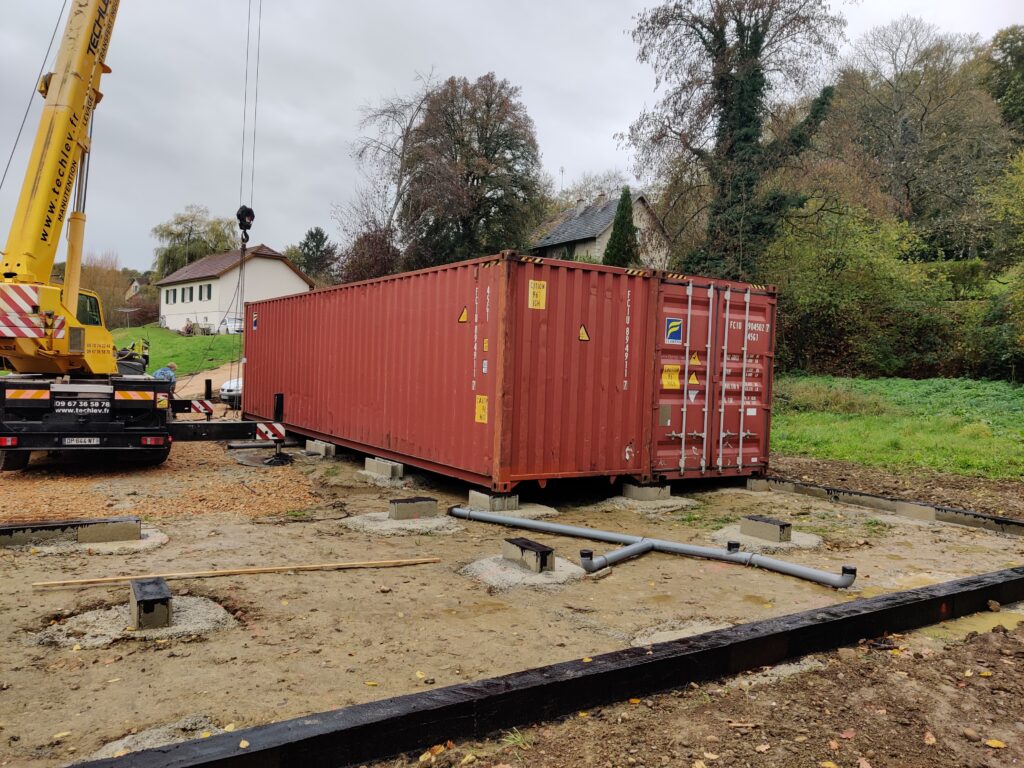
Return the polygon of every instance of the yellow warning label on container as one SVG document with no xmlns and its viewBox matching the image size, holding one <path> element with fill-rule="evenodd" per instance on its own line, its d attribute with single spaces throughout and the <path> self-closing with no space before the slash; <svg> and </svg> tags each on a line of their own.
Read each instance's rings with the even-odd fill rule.
<svg viewBox="0 0 1024 768">
<path fill-rule="evenodd" d="M 488 423 L 488 397 L 485 395 L 477 395 L 475 402 L 475 421 L 478 423 Z"/>
<path fill-rule="evenodd" d="M 169 407 L 169 399 L 168 395 L 163 394 L 159 394 L 156 396 L 155 407 L 158 409 L 165 409 Z"/>
<path fill-rule="evenodd" d="M 699 383 L 698 379 L 695 373 L 691 373 L 691 374 L 688 380 L 688 384 L 698 385 Z"/>
<path fill-rule="evenodd" d="M 468 323 L 468 306 L 464 306 L 458 318 L 458 323 Z"/>
<path fill-rule="evenodd" d="M 590 341 L 590 336 L 585 326 L 582 323 L 579 329 L 578 339 L 581 341 L 586 342 Z"/>
<path fill-rule="evenodd" d="M 547 286 L 546 281 L 534 280 L 529 280 L 529 301 L 528 305 L 530 309 L 537 309 L 542 310 L 546 309 L 546 290 Z"/>
<path fill-rule="evenodd" d="M 700 361 L 699 357 L 697 353 L 693 353 L 690 358 L 689 363 L 692 365 L 700 365 Z"/>
<path fill-rule="evenodd" d="M 483 341 L 483 351 L 485 352 L 489 351 L 489 341 L 486 337 Z"/>
<path fill-rule="evenodd" d="M 673 389 L 677 390 L 681 388 L 680 381 L 680 366 L 673 364 L 667 364 L 663 366 L 661 380 L 663 389 Z"/>
</svg>

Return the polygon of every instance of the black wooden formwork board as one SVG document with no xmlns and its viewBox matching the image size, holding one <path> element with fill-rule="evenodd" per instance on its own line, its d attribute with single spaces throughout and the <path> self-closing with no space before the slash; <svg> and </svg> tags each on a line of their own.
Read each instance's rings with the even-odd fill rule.
<svg viewBox="0 0 1024 768">
<path fill-rule="evenodd" d="M 222 768 L 335 768 L 381 759 L 453 739 L 483 736 L 501 729 L 558 717 L 602 704 L 726 676 L 894 632 L 905 631 L 984 610 L 991 599 L 1003 604 L 1024 600 L 1024 566 L 757 622 L 679 640 L 595 656 L 589 663 L 580 659 L 470 683 L 383 700 L 137 753 L 129 757 L 85 763 L 89 768 L 181 768 L 203 766 Z"/>
</svg>

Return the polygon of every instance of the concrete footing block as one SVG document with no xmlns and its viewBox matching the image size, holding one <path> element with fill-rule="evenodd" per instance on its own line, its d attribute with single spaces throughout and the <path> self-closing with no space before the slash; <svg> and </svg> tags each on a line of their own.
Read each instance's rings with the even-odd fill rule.
<svg viewBox="0 0 1024 768">
<path fill-rule="evenodd" d="M 165 580 L 161 578 L 137 579 L 130 582 L 129 593 L 129 603 L 132 625 L 136 630 L 155 629 L 170 626 L 172 614 L 171 603 L 171 591 Z"/>
<path fill-rule="evenodd" d="M 364 467 L 365 471 L 389 479 L 402 479 L 404 475 L 404 465 L 400 463 L 380 458 L 366 458 Z"/>
<path fill-rule="evenodd" d="M 307 440 L 305 446 L 305 453 L 318 456 L 325 458 L 333 458 L 336 454 L 336 447 L 334 444 L 319 440 Z"/>
<path fill-rule="evenodd" d="M 758 515 L 741 518 L 740 525 L 740 534 L 752 537 L 775 543 L 790 542 L 792 538 L 792 527 L 790 523 L 786 523 L 769 517 Z"/>
<path fill-rule="evenodd" d="M 496 512 L 503 511 L 511 511 L 519 509 L 519 498 L 517 494 L 509 494 L 501 495 L 472 490 L 468 493 L 468 508 L 473 509 Z"/>
<path fill-rule="evenodd" d="M 537 574 L 546 571 L 553 571 L 555 566 L 555 556 L 553 548 L 526 538 L 512 538 L 502 541 L 502 558 L 514 562 Z"/>
<path fill-rule="evenodd" d="M 439 517 L 440 511 L 437 499 L 426 497 L 411 497 L 413 498 L 396 499 L 390 500 L 388 518 L 392 520 L 404 520 Z"/>
<path fill-rule="evenodd" d="M 140 517 L 125 516 L 85 520 L 55 521 L 31 523 L 15 523 L 0 525 L 0 547 L 53 542 L 97 543 L 123 541 L 139 541 L 142 537 Z"/>
<path fill-rule="evenodd" d="M 623 495 L 627 498 L 639 501 L 651 501 L 666 500 L 671 498 L 671 487 L 667 485 L 638 485 L 631 483 L 623 483 Z"/>
<path fill-rule="evenodd" d="M 79 527 L 77 534 L 77 543 L 97 543 L 136 540 L 141 539 L 141 519 L 105 522 Z"/>
</svg>

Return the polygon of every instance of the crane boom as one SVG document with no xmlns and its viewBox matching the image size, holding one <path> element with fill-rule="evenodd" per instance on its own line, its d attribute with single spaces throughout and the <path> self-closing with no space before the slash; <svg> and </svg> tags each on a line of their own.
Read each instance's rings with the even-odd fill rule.
<svg viewBox="0 0 1024 768">
<path fill-rule="evenodd" d="M 108 71 L 105 60 L 120 0 L 74 0 L 56 60 L 55 71 L 44 76 L 38 85 L 45 102 L 0 268 L 0 356 L 7 358 L 19 372 L 58 373 L 78 372 L 93 375 L 116 373 L 116 357 L 111 338 L 102 321 L 102 311 L 94 296 L 89 297 L 89 318 L 80 317 L 79 294 L 84 217 L 81 205 L 71 205 L 76 178 L 81 188 L 80 170 L 89 148 L 89 126 L 95 106 L 102 97 L 99 88 L 102 75 Z M 68 257 L 64 286 L 51 283 L 51 274 L 64 222 L 70 221 Z"/>
</svg>

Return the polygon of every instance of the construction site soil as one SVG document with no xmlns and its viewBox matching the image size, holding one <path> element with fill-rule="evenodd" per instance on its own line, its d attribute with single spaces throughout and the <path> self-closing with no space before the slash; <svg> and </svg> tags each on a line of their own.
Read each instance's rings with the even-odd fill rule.
<svg viewBox="0 0 1024 768">
<path fill-rule="evenodd" d="M 1 519 L 137 514 L 156 523 L 170 541 L 155 549 L 111 556 L 85 550 L 43 558 L 30 547 L 0 551 L 0 765 L 55 766 L 86 758 L 115 740 L 197 715 L 229 730 L 533 667 L 1020 564 L 1024 541 L 1010 535 L 906 519 L 807 497 L 730 488 L 675 489 L 687 502 L 646 506 L 616 498 L 605 480 L 523 492 L 524 499 L 555 507 L 554 521 L 710 545 L 714 532 L 750 514 L 767 514 L 824 539 L 821 548 L 787 552 L 781 557 L 837 573 L 844 563 L 859 567 L 855 588 L 843 591 L 731 564 L 652 554 L 617 565 L 607 577 L 536 588 L 495 589 L 460 573 L 471 563 L 496 556 L 509 530 L 465 520 L 443 535 L 410 531 L 391 536 L 344 525 L 345 517 L 385 511 L 390 498 L 413 495 L 435 496 L 442 508 L 466 501 L 466 485 L 432 476 L 412 476 L 404 488 L 379 487 L 361 476 L 362 462 L 353 456 L 323 461 L 301 456 L 289 467 L 243 466 L 220 445 L 178 444 L 164 466 L 135 473 L 85 465 L 67 469 L 43 457 L 24 472 L 0 476 Z M 1024 615 L 1008 608 L 896 639 L 888 648 L 831 654 L 769 672 L 603 709 L 430 755 L 424 762 L 534 765 L 841 766 L 1007 765 L 1024 758 L 1020 668 L 1024 654 L 1019 634 L 988 633 L 965 644 L 967 627 L 988 631 L 997 621 L 1011 627 Z M 400 569 L 315 572 L 171 581 L 174 593 L 211 599 L 228 610 L 235 622 L 210 633 L 142 641 L 125 632 L 106 648 L 42 646 L 40 632 L 80 614 L 125 603 L 127 587 L 34 590 L 31 583 L 43 580 L 437 555 L 442 562 Z M 581 546 L 605 552 L 605 545 L 541 534 L 529 534 L 574 561 Z M 885 492 L 817 475 L 811 481 Z M 927 497 L 922 486 L 910 488 L 909 497 Z"/>
</svg>

